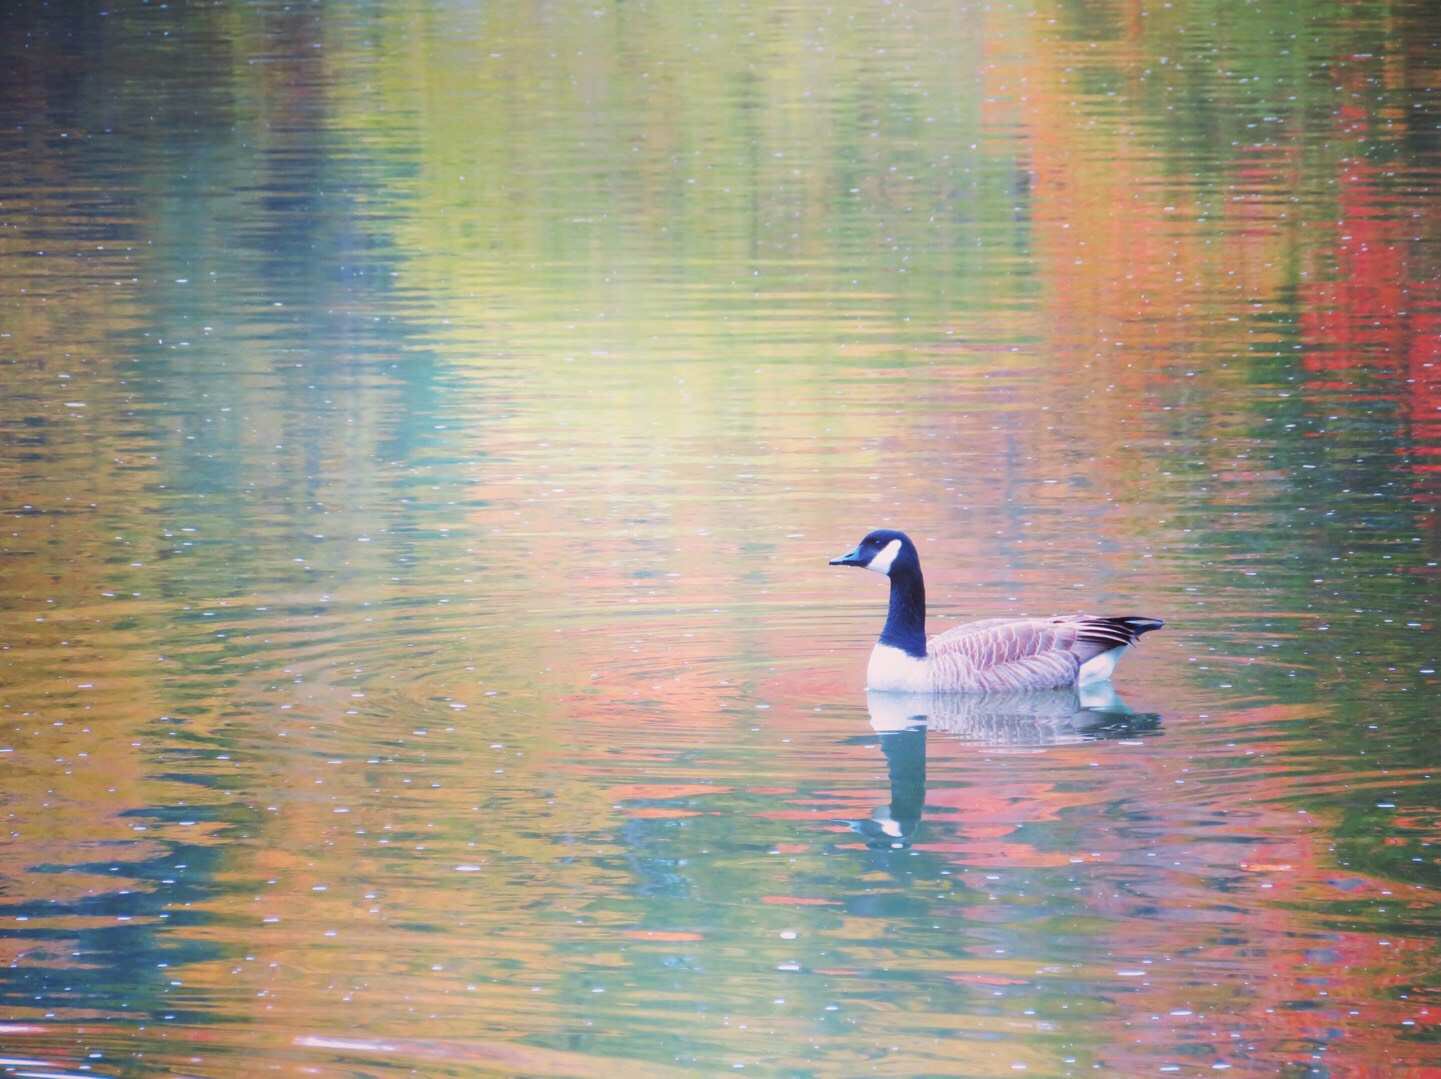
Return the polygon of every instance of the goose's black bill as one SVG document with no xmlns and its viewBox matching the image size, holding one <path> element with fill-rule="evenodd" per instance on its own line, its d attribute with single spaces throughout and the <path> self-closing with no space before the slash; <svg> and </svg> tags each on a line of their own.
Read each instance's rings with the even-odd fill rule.
<svg viewBox="0 0 1441 1079">
<path fill-rule="evenodd" d="M 866 565 L 868 560 L 862 557 L 858 546 L 846 554 L 830 560 L 829 564 L 835 566 L 862 566 Z"/>
</svg>

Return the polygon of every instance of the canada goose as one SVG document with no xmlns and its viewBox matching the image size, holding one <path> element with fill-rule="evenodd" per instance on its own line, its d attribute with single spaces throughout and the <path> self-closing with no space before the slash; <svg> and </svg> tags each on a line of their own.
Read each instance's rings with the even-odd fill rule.
<svg viewBox="0 0 1441 1079">
<path fill-rule="evenodd" d="M 867 675 L 868 690 L 931 693 L 1049 689 L 1088 684 L 1108 679 L 1121 656 L 1142 634 L 1162 627 L 1162 620 L 1147 617 L 1079 615 L 1029 619 L 991 618 L 959 625 L 927 641 L 925 634 L 925 588 L 915 543 L 902 532 L 883 529 L 869 532 L 851 552 L 831 560 L 830 565 L 859 566 L 890 577 L 889 615 L 870 658 Z"/>
</svg>

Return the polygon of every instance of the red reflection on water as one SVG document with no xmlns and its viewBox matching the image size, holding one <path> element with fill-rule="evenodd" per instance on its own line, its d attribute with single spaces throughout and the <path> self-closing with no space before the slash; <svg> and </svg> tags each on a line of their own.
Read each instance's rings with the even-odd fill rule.
<svg viewBox="0 0 1441 1079">
<path fill-rule="evenodd" d="M 1383 153 L 1406 134 L 1408 116 L 1377 112 L 1365 102 L 1373 84 L 1382 80 L 1394 85 L 1400 75 L 1393 69 L 1360 62 L 1338 65 L 1338 80 L 1348 95 L 1335 116 L 1335 139 L 1347 151 L 1336 173 L 1335 221 L 1311 249 L 1301 290 L 1299 329 L 1306 349 L 1302 368 L 1312 375 L 1307 391 L 1344 393 L 1350 397 L 1394 403 L 1400 454 L 1417 480 L 1412 497 L 1431 504 L 1441 499 L 1435 475 L 1441 468 L 1441 338 L 1441 259 L 1437 253 L 1441 229 L 1441 204 L 1435 197 L 1436 167 L 1418 168 L 1388 160 Z"/>
</svg>

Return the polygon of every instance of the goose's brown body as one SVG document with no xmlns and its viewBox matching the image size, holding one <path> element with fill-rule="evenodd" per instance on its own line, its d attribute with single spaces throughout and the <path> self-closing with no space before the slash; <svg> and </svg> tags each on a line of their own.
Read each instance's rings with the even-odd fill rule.
<svg viewBox="0 0 1441 1079">
<path fill-rule="evenodd" d="M 1160 625 L 1153 619 L 1074 616 L 1043 619 L 987 619 L 959 625 L 927 641 L 927 657 L 932 691 L 982 691 L 989 692 L 1061 688 L 1107 677 L 1120 653 L 1145 632 Z"/>
</svg>

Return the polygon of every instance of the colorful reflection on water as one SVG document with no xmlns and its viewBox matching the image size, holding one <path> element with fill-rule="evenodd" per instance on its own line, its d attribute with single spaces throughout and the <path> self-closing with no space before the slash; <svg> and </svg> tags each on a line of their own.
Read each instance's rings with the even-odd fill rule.
<svg viewBox="0 0 1441 1079">
<path fill-rule="evenodd" d="M 1441 555 L 1441 21 L 1420 3 L 1029 3 L 741 7 L 267 3 L 227 6 L 22 6 L 0 29 L 0 790 L 0 1068 L 57 1074 L 689 1074 L 743 1068 L 768 1074 L 1393 1073 L 1441 1066 L 1441 804 L 1437 611 Z M 1098 608 L 1168 619 L 1119 670 L 1117 699 L 867 700 L 860 683 L 883 603 L 881 583 L 824 565 L 867 525 L 905 526 L 922 546 L 936 627 L 968 617 Z"/>
</svg>

